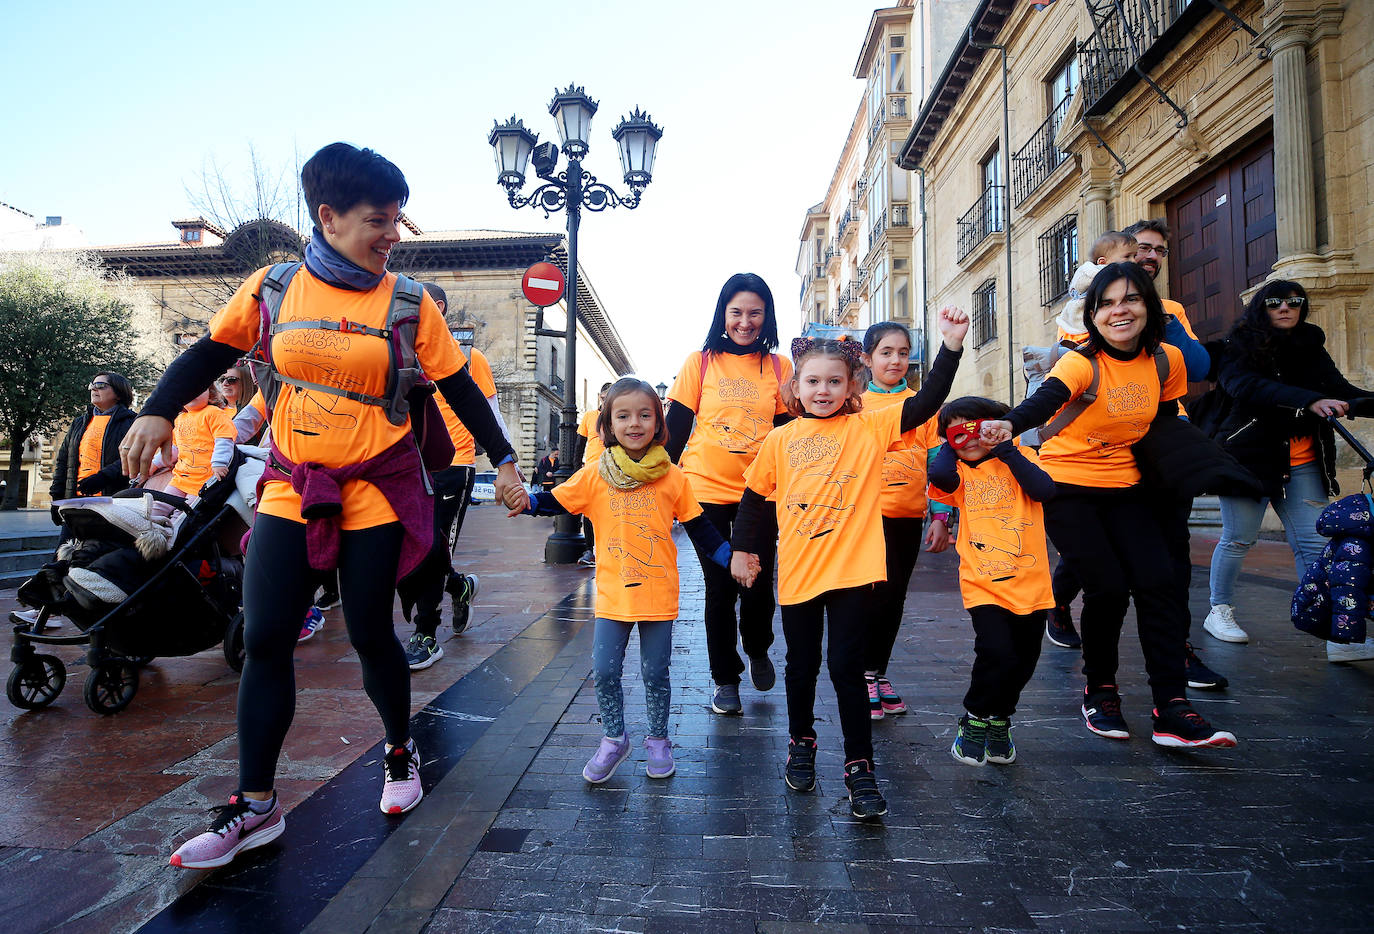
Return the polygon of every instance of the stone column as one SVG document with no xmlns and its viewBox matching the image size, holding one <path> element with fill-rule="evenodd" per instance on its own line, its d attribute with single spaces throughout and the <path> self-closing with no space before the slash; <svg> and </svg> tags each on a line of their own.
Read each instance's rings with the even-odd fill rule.
<svg viewBox="0 0 1374 934">
<path fill-rule="evenodd" d="M 1272 66 L 1275 197 L 1278 258 L 1275 271 L 1315 262 L 1316 240 L 1315 193 L 1311 130 L 1306 74 L 1306 52 L 1310 31 L 1302 26 L 1286 24 L 1269 38 Z"/>
</svg>

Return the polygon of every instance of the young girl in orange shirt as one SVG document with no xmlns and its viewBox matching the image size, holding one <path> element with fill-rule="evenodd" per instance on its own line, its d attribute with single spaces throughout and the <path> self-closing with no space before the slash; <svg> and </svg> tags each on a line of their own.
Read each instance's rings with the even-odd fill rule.
<svg viewBox="0 0 1374 934">
<path fill-rule="evenodd" d="M 1047 612 L 1054 604 L 1046 550 L 1042 502 L 1054 496 L 1054 481 L 1039 466 L 1035 451 L 1007 441 L 993 446 L 980 438 L 982 419 L 1002 419 L 1009 409 L 1005 404 L 981 397 L 963 397 L 943 406 L 937 423 L 947 441 L 930 465 L 931 492 L 960 509 L 961 518 L 956 546 L 960 559 L 960 591 L 975 631 L 975 661 L 951 753 L 956 760 L 975 766 L 1012 763 L 1017 756 L 1011 737 L 1011 715 L 1038 661 Z"/>
<path fill-rule="evenodd" d="M 791 742 L 784 778 L 793 790 L 808 791 L 815 787 L 814 697 L 829 616 L 828 665 L 837 698 L 844 744 L 845 780 L 854 816 L 864 819 L 881 817 L 888 811 L 873 770 L 871 728 L 864 679 L 863 647 L 874 601 L 874 585 L 887 577 L 879 500 L 882 456 L 906 432 L 927 421 L 945 399 L 956 371 L 969 321 L 963 311 L 947 307 L 939 313 L 944 344 L 922 389 L 899 405 L 862 412 L 859 347 L 852 342 L 798 340 L 793 347 L 795 366 L 789 410 L 799 417 L 768 434 L 756 459 L 745 472 L 746 483 L 732 540 L 731 574 L 747 587 L 758 573 L 762 520 L 770 499 L 776 502 L 779 532 L 779 600 L 787 649 L 785 676 Z"/>
<path fill-rule="evenodd" d="M 669 437 L 662 404 L 650 384 L 628 377 L 614 383 L 606 393 L 596 428 L 604 452 L 551 491 L 531 494 L 529 507 L 509 515 L 582 513 L 596 526 L 596 613 L 593 656 L 596 693 L 605 734 L 582 772 L 588 783 L 605 783 L 631 752 L 625 725 L 621 672 L 631 630 L 638 628 L 649 725 L 645 743 L 647 776 L 666 779 L 676 770 L 667 731 L 671 688 L 669 673 L 673 622 L 677 618 L 679 591 L 676 548 L 672 539 L 672 523 L 678 519 L 698 550 L 723 568 L 728 566 L 729 546 L 703 514 L 684 473 L 670 461 L 663 445 Z"/>
<path fill-rule="evenodd" d="M 232 458 L 237 431 L 230 414 L 217 404 L 211 404 L 210 390 L 206 389 L 185 405 L 174 421 L 173 430 L 173 441 L 176 451 L 176 459 L 171 465 L 173 474 L 169 491 L 184 497 L 196 495 L 211 478 L 219 479 L 225 476 Z"/>
</svg>

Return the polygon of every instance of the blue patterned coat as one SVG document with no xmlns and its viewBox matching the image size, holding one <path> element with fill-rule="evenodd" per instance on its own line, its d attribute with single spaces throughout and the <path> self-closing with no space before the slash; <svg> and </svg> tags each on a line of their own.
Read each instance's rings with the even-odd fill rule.
<svg viewBox="0 0 1374 934">
<path fill-rule="evenodd" d="M 1351 494 L 1331 503 L 1318 518 L 1317 530 L 1332 540 L 1324 547 L 1321 557 L 1307 569 L 1293 598 L 1291 610 L 1293 624 L 1299 629 L 1329 641 L 1343 644 L 1362 642 L 1366 637 L 1366 621 L 1374 612 L 1374 605 L 1371 601 L 1371 576 L 1374 559 L 1374 502 L 1367 494 Z"/>
</svg>

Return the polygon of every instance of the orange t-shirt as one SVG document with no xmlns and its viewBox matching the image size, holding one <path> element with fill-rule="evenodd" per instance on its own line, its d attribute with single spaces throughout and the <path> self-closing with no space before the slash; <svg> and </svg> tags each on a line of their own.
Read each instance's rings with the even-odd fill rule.
<svg viewBox="0 0 1374 934">
<path fill-rule="evenodd" d="M 927 511 L 927 452 L 942 443 L 938 428 L 938 415 L 923 424 L 901 435 L 899 442 L 883 454 L 883 485 L 881 495 L 882 516 L 892 518 L 923 518 Z M 863 397 L 864 411 L 874 411 L 898 404 L 916 393 L 909 387 L 898 393 L 884 393 L 865 390 Z"/>
<path fill-rule="evenodd" d="M 455 448 L 455 456 L 450 466 L 474 466 L 476 461 L 474 438 L 448 404 L 441 394 L 436 394 L 435 398 Z M 470 374 L 485 398 L 490 399 L 496 396 L 497 392 L 489 363 L 481 351 L 473 347 L 468 359 Z"/>
<path fill-rule="evenodd" d="M 286 457 L 296 463 L 311 461 L 330 468 L 355 464 L 384 452 L 411 431 L 408 422 L 393 426 L 380 407 L 283 383 L 271 416 L 271 438 Z M 286 376 L 378 396 L 383 394 L 392 368 L 386 339 L 374 336 L 303 328 L 274 335 L 271 347 L 274 365 Z M 336 288 L 318 280 L 303 266 L 291 282 L 280 309 L 278 321 L 345 320 L 376 328 L 384 328 L 396 277 L 390 272 L 371 291 L 359 292 Z M 466 360 L 428 293 L 422 296 L 415 348 L 421 366 L 429 379 L 440 380 L 460 370 Z M 269 269 L 254 273 L 210 323 L 211 338 L 245 351 L 251 350 L 260 335 L 261 316 L 255 295 Z M 364 480 L 351 480 L 342 485 L 342 529 L 355 530 L 398 521 L 382 492 Z M 269 479 L 259 502 L 259 512 L 300 522 L 300 499 L 288 482 Z"/>
<path fill-rule="evenodd" d="M 586 411 L 581 418 L 577 430 L 578 434 L 586 439 L 586 443 L 584 451 L 583 466 L 597 464 L 605 448 L 597 427 L 597 422 L 600 412 L 599 408 Z"/>
<path fill-rule="evenodd" d="M 891 406 L 874 411 L 828 418 L 799 418 L 768 434 L 757 457 L 743 476 L 750 490 L 777 502 L 779 529 L 779 603 L 799 604 L 827 592 L 886 580 L 886 549 L 881 520 L 880 496 L 883 483 L 882 454 L 900 439 L 901 406 Z"/>
<path fill-rule="evenodd" d="M 672 464 L 663 476 L 629 492 L 615 488 L 602 479 L 595 464 L 580 469 L 565 482 L 552 490 L 555 497 L 570 512 L 585 515 L 596 530 L 596 616 L 624 622 L 672 620 L 678 617 L 679 584 L 676 547 L 672 540 L 672 526 L 675 519 L 687 522 L 703 513 L 682 470 Z"/>
<path fill-rule="evenodd" d="M 82 480 L 95 474 L 104 466 L 101 462 L 103 441 L 107 429 L 111 421 L 109 413 L 103 414 L 93 411 L 79 444 L 78 453 L 77 479 Z"/>
<path fill-rule="evenodd" d="M 701 503 L 738 503 L 745 488 L 744 471 L 755 458 L 766 435 L 771 431 L 774 417 L 787 411 L 782 399 L 780 382 L 771 361 L 758 354 L 740 355 L 721 353 L 711 354 L 703 381 L 700 351 L 688 355 L 667 397 L 695 411 L 696 421 L 681 462 Z M 791 379 L 792 362 L 779 355 L 781 381 Z"/>
<path fill-rule="evenodd" d="M 1101 351 L 1096 355 L 1101 376 L 1097 400 L 1059 433 L 1043 443 L 1039 454 L 1042 467 L 1057 482 L 1090 487 L 1125 488 L 1138 483 L 1141 475 L 1130 447 L 1145 435 L 1161 401 L 1183 398 L 1187 391 L 1187 377 L 1181 351 L 1172 345 L 1163 344 L 1169 363 L 1169 376 L 1161 391 L 1154 358 L 1143 351 L 1130 361 L 1122 362 Z M 1092 382 L 1092 366 L 1087 356 L 1073 350 L 1061 357 L 1048 375 L 1063 382 L 1071 392 L 1070 401 L 1081 395 Z"/>
<path fill-rule="evenodd" d="M 932 498 L 961 509 L 956 549 L 960 557 L 960 588 L 965 607 L 996 605 L 1022 616 L 1055 605 L 1052 593 L 1042 506 L 1026 494 L 1001 458 L 987 456 L 975 466 L 959 458 L 957 467 L 960 484 L 951 494 L 932 488 Z M 1031 464 L 1040 464 L 1034 449 L 1016 445 Z"/>
<path fill-rule="evenodd" d="M 237 430 L 229 413 L 219 406 L 208 404 L 194 411 L 182 411 L 175 420 L 173 430 L 173 441 L 177 449 L 178 458 L 173 467 L 172 485 L 188 495 L 196 495 L 212 475 L 212 459 L 217 438 L 226 438 L 232 443 L 237 438 Z"/>
<path fill-rule="evenodd" d="M 1313 436 L 1290 438 L 1290 467 L 1295 467 L 1310 463 L 1317 459 L 1317 452 Z"/>
</svg>

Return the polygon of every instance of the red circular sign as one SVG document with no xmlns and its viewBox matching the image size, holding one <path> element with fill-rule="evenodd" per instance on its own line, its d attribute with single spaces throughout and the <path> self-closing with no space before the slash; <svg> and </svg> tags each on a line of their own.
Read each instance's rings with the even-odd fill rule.
<svg viewBox="0 0 1374 934">
<path fill-rule="evenodd" d="M 536 306 L 543 307 L 557 303 L 563 296 L 565 284 L 565 276 L 557 266 L 547 262 L 538 262 L 529 267 L 522 278 L 522 291 L 527 300 Z"/>
</svg>

